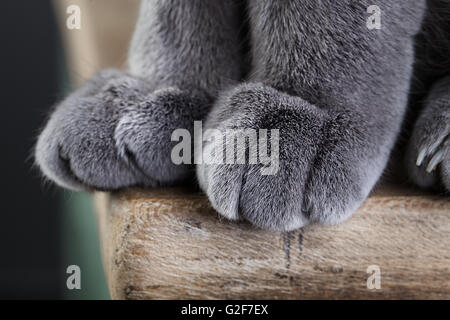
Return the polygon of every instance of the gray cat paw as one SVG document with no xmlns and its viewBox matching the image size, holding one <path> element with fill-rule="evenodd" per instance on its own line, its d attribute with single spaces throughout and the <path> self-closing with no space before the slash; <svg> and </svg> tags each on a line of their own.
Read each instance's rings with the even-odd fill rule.
<svg viewBox="0 0 450 320">
<path fill-rule="evenodd" d="M 271 130 L 279 129 L 278 167 L 269 174 L 262 174 L 262 169 L 267 168 L 270 162 L 251 164 L 249 155 L 252 151 L 249 143 L 245 146 L 246 158 L 245 164 L 209 162 L 203 161 L 197 168 L 197 175 L 201 187 L 208 196 L 213 207 L 224 217 L 234 220 L 244 219 L 261 228 L 276 230 L 293 230 L 313 222 L 332 224 L 338 223 L 348 218 L 362 203 L 381 173 L 383 168 L 379 159 L 371 163 L 364 150 L 359 150 L 359 143 L 364 144 L 366 136 L 355 129 L 359 122 L 356 115 L 334 114 L 320 109 L 299 98 L 283 94 L 272 88 L 259 84 L 247 84 L 238 87 L 220 98 L 208 117 L 204 130 L 215 129 L 222 133 L 232 129 L 263 129 Z M 203 143 L 203 155 L 223 144 L 215 137 Z M 270 151 L 276 151 L 276 140 L 271 138 L 277 134 L 274 130 L 268 138 Z M 228 151 L 225 145 L 224 155 Z M 259 157 L 262 149 L 258 149 Z"/>
<path fill-rule="evenodd" d="M 171 160 L 171 153 L 177 142 L 171 140 L 172 133 L 178 129 L 185 129 L 192 133 L 194 128 L 194 121 L 203 119 L 209 110 L 212 102 L 206 94 L 201 92 L 185 91 L 175 88 L 166 88 L 154 91 L 151 95 L 147 96 L 146 101 L 137 108 L 129 108 L 124 112 L 115 129 L 114 137 L 119 155 L 139 171 L 164 184 L 170 184 L 187 178 L 195 173 L 195 169 L 187 164 L 174 164 Z"/>
<path fill-rule="evenodd" d="M 180 127 L 185 128 L 187 123 L 191 123 L 206 112 L 207 97 L 194 97 L 190 93 L 174 88 L 170 88 L 153 92 L 144 81 L 117 70 L 106 70 L 96 75 L 81 88 L 64 100 L 55 110 L 41 134 L 37 143 L 35 153 L 36 162 L 47 177 L 63 187 L 76 190 L 113 190 L 131 186 L 153 186 L 172 183 L 186 177 L 192 169 L 180 166 L 176 167 L 172 164 L 168 152 L 171 142 L 171 131 Z"/>
<path fill-rule="evenodd" d="M 438 115 L 427 119 L 419 119 L 414 129 L 407 153 L 407 163 L 410 176 L 417 185 L 424 188 L 438 187 L 443 184 L 449 192 L 450 190 L 450 118 Z"/>
</svg>

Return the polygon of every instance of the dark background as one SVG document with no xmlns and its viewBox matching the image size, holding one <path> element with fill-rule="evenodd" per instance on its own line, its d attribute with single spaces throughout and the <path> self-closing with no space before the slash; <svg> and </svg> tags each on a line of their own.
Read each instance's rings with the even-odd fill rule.
<svg viewBox="0 0 450 320">
<path fill-rule="evenodd" d="M 65 280 L 64 269 L 61 264 L 60 205 L 57 188 L 50 186 L 45 186 L 38 170 L 33 165 L 32 151 L 39 129 L 44 123 L 50 108 L 60 98 L 57 93 L 61 91 L 61 79 L 62 51 L 53 10 L 50 1 L 7 0 L 0 2 L 0 38 L 2 42 L 0 51 L 1 75 L 1 159 L 3 173 L 1 179 L 2 206 L 0 228 L 0 298 L 14 299 L 19 298 L 45 299 L 62 297 Z"/>
</svg>

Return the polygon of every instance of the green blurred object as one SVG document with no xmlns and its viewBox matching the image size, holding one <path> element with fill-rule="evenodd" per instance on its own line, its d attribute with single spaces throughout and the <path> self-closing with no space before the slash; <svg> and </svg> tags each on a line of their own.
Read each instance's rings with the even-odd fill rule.
<svg viewBox="0 0 450 320">
<path fill-rule="evenodd" d="M 61 288 L 62 294 L 65 299 L 90 299 L 95 300 L 110 299 L 109 293 L 107 287 L 106 279 L 102 263 L 96 216 L 94 210 L 91 195 L 84 193 L 78 193 L 67 191 L 60 192 L 62 199 L 61 237 L 62 245 L 62 265 L 64 269 L 61 273 L 65 275 L 61 284 Z M 61 81 L 61 90 L 65 96 L 69 94 L 71 89 L 65 55 L 60 47 L 60 58 L 57 62 L 59 66 Z M 80 267 L 81 271 L 81 290 L 74 289 L 68 290 L 66 283 L 66 279 L 71 275 L 66 273 L 67 267 L 71 265 L 75 265 Z"/>
<path fill-rule="evenodd" d="M 63 259 L 63 266 L 66 268 L 71 265 L 76 265 L 80 267 L 81 271 L 81 289 L 68 290 L 65 281 L 63 291 L 65 299 L 110 299 L 107 287 L 106 279 L 101 259 L 101 254 L 98 235 L 97 220 L 95 215 L 91 196 L 83 193 L 63 192 L 63 200 L 64 212 L 62 221 Z M 66 274 L 66 279 L 71 275 Z"/>
</svg>

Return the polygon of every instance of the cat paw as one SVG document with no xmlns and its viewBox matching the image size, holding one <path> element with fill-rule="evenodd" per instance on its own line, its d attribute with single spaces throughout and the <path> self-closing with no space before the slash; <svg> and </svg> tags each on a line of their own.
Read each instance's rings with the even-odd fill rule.
<svg viewBox="0 0 450 320">
<path fill-rule="evenodd" d="M 406 159 L 409 172 L 411 179 L 419 186 L 423 188 L 438 188 L 443 185 L 450 192 L 450 120 L 448 117 L 439 115 L 425 119 L 419 119 L 414 129 L 408 149 Z"/>
<path fill-rule="evenodd" d="M 261 84 L 244 84 L 222 96 L 209 114 L 204 128 L 205 136 L 202 146 L 203 158 L 197 169 L 197 175 L 201 187 L 207 195 L 213 207 L 224 217 L 234 220 L 246 220 L 255 225 L 265 229 L 289 231 L 302 227 L 312 222 L 335 224 L 345 220 L 360 206 L 381 174 L 387 160 L 389 151 L 371 147 L 369 134 L 362 129 L 365 121 L 354 114 L 336 113 L 320 109 L 298 97 L 293 97 Z M 229 147 L 224 141 L 239 141 L 229 136 L 237 130 L 246 137 L 248 143 Z M 237 164 L 237 155 L 234 162 L 226 160 L 227 151 L 231 150 L 237 154 L 244 149 L 245 162 Z M 258 138 L 257 147 L 251 143 L 255 134 Z M 256 151 L 258 161 L 249 161 Z M 265 145 L 269 151 L 266 155 Z"/>
<path fill-rule="evenodd" d="M 171 139 L 173 133 L 178 129 L 188 130 L 191 134 L 194 129 L 194 121 L 203 120 L 210 108 L 212 101 L 208 94 L 198 91 L 184 91 L 177 88 L 167 88 L 154 91 L 138 108 L 130 108 L 125 111 L 118 122 L 114 133 L 114 137 L 119 155 L 140 172 L 165 185 L 180 181 L 195 174 L 195 168 L 188 164 L 175 164 L 171 157 L 172 151 L 177 143 Z"/>
<path fill-rule="evenodd" d="M 185 128 L 196 119 L 203 117 L 209 103 L 208 98 L 174 88 L 153 91 L 144 81 L 117 70 L 107 70 L 96 75 L 81 88 L 67 98 L 56 108 L 38 139 L 35 151 L 36 162 L 43 172 L 49 179 L 66 188 L 77 190 L 114 190 L 131 186 L 151 186 L 170 184 L 186 177 L 192 169 L 187 166 L 174 166 L 168 153 L 171 143 L 171 131 L 180 127 Z"/>
</svg>

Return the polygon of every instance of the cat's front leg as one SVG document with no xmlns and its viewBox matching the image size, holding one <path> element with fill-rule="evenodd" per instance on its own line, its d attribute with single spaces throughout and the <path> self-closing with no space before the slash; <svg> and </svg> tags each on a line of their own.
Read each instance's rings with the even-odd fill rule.
<svg viewBox="0 0 450 320">
<path fill-rule="evenodd" d="M 191 130 L 195 120 L 203 120 L 220 89 L 238 80 L 241 75 L 239 40 L 239 23 L 236 19 L 238 8 L 234 1 L 208 0 L 142 0 L 139 19 L 132 42 L 129 59 L 130 73 L 118 71 L 105 71 L 98 74 L 57 106 L 40 136 L 36 148 L 36 159 L 39 166 L 47 177 L 61 186 L 73 189 L 96 189 L 111 190 L 132 186 L 152 186 L 173 184 L 193 176 L 194 168 L 188 165 L 175 165 L 171 160 L 171 133 L 180 128 Z"/>
<path fill-rule="evenodd" d="M 279 130 L 279 168 L 274 174 L 262 175 L 263 163 L 252 164 L 204 163 L 198 166 L 199 181 L 217 211 L 230 219 L 245 219 L 260 227 L 278 230 L 292 230 L 313 222 L 334 224 L 347 219 L 363 202 L 383 172 L 401 125 L 406 107 L 413 60 L 413 36 L 419 29 L 424 8 L 423 3 L 415 3 L 414 10 L 408 7 L 409 16 L 402 18 L 403 8 L 384 0 L 384 30 L 369 30 L 366 24 L 366 7 L 363 1 L 351 4 L 333 1 L 280 1 L 256 0 L 250 2 L 254 76 L 252 81 L 223 94 L 208 117 L 206 127 L 226 134 L 229 129 Z M 246 154 L 251 155 L 256 150 L 247 143 Z M 210 151 L 211 141 L 204 141 L 204 150 Z"/>
<path fill-rule="evenodd" d="M 445 77 L 435 84 L 426 100 L 421 114 L 415 125 L 406 156 L 406 161 L 411 179 L 418 185 L 424 188 L 428 188 L 433 187 L 438 188 L 443 185 L 450 193 L 450 77 Z"/>
</svg>

